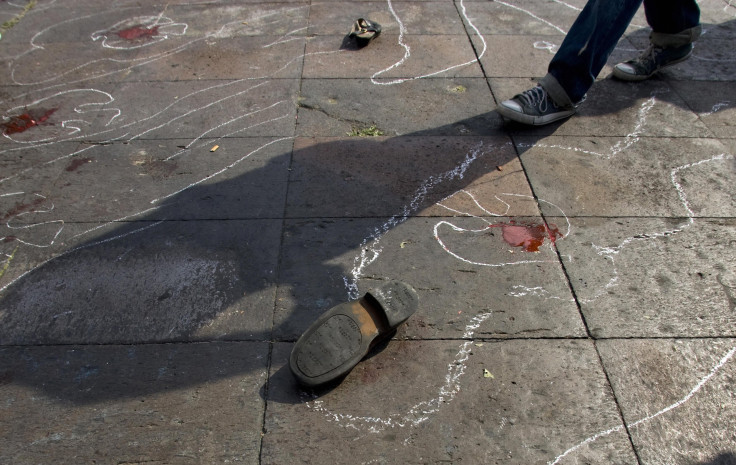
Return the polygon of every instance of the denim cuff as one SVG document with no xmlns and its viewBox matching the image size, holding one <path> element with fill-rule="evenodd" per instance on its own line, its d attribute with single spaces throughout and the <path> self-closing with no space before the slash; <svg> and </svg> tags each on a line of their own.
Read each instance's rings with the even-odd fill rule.
<svg viewBox="0 0 736 465">
<path fill-rule="evenodd" d="M 572 107 L 574 104 L 568 94 L 558 81 L 552 74 L 548 73 L 538 82 L 541 85 L 556 104 L 561 107 Z"/>
<path fill-rule="evenodd" d="M 661 33 L 652 31 L 650 35 L 650 41 L 653 45 L 664 48 L 677 47 L 683 46 L 691 43 L 697 40 L 701 34 L 702 30 L 701 26 L 699 25 L 692 28 L 686 29 L 678 33 L 673 34 Z"/>
</svg>

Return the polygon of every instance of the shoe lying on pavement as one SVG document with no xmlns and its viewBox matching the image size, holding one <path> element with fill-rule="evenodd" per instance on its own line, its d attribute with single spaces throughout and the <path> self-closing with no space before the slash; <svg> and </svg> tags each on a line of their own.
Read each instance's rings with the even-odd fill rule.
<svg viewBox="0 0 736 465">
<path fill-rule="evenodd" d="M 512 99 L 504 101 L 497 107 L 497 111 L 503 116 L 511 120 L 525 124 L 532 125 L 545 125 L 571 116 L 577 112 L 577 105 L 571 106 L 558 106 L 552 99 L 542 86 L 538 85 L 537 86 L 513 97 Z"/>
<path fill-rule="evenodd" d="M 397 327 L 405 321 L 417 310 L 418 298 L 415 290 L 407 284 L 397 281 L 390 281 L 380 287 L 370 291 L 362 298 L 356 301 L 339 304 L 320 316 L 297 341 L 290 355 L 290 368 L 299 383 L 306 387 L 313 388 L 332 382 L 347 375 L 357 363 L 361 361 L 376 344 L 392 335 Z"/>
<path fill-rule="evenodd" d="M 662 69 L 684 61 L 690 57 L 693 48 L 693 44 L 687 44 L 683 46 L 663 48 L 652 45 L 637 58 L 616 65 L 613 70 L 613 75 L 619 79 L 629 81 L 641 81 L 649 78 Z"/>
</svg>

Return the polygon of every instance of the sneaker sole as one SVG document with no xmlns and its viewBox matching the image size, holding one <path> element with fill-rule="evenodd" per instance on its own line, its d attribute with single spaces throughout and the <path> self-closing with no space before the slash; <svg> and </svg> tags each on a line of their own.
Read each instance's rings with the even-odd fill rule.
<svg viewBox="0 0 736 465">
<path fill-rule="evenodd" d="M 658 68 L 649 75 L 642 75 L 632 74 L 625 72 L 621 70 L 616 66 L 614 67 L 613 72 L 613 76 L 621 80 L 628 81 L 636 82 L 646 80 L 650 78 L 662 70 L 683 62 L 690 58 L 692 51 L 687 55 L 679 59 L 678 59 Z"/>
<path fill-rule="evenodd" d="M 529 115 L 515 111 L 500 104 L 497 108 L 498 113 L 507 119 L 528 125 L 537 126 L 545 125 L 564 119 L 568 118 L 576 113 L 576 110 L 568 110 L 547 115 L 537 116 Z"/>
</svg>

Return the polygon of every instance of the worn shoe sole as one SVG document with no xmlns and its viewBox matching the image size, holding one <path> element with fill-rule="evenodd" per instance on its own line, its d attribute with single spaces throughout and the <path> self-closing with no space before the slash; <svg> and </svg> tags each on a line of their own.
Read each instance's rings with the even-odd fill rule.
<svg viewBox="0 0 736 465">
<path fill-rule="evenodd" d="M 524 124 L 538 126 L 549 124 L 556 121 L 568 118 L 576 113 L 575 109 L 566 110 L 544 115 L 529 115 L 506 106 L 505 106 L 503 102 L 497 106 L 498 113 L 508 119 Z"/>
<path fill-rule="evenodd" d="M 398 326 L 408 319 L 417 310 L 418 298 L 415 290 L 407 284 L 397 281 L 391 281 L 386 284 L 367 293 L 359 300 L 337 305 L 320 316 L 297 341 L 290 355 L 290 368 L 299 383 L 307 387 L 313 388 L 329 383 L 347 375 L 368 353 L 372 347 L 386 337 L 390 336 Z"/>
</svg>

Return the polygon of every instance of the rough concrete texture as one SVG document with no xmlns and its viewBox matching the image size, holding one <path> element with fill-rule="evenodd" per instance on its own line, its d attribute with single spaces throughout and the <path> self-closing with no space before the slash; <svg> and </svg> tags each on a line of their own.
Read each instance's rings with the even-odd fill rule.
<svg viewBox="0 0 736 465">
<path fill-rule="evenodd" d="M 649 32 L 643 10 L 639 11 L 574 118 L 535 129 L 503 121 L 494 105 L 535 84 L 586 0 L 255 1 L 0 0 L 0 442 L 0 464 L 213 464 L 217 463 L 498 464 L 736 465 L 736 401 L 733 388 L 736 347 L 736 51 L 736 8 L 731 1 L 701 0 L 703 32 L 691 59 L 640 84 L 611 79 L 611 67 L 646 48 Z M 401 279 L 418 290 L 419 310 L 336 386 L 309 392 L 297 386 L 286 364 L 294 342 L 320 315 L 338 303 L 357 298 L 386 279 Z M 380 22 L 384 32 L 363 49 L 345 36 L 359 16 Z"/>
</svg>

